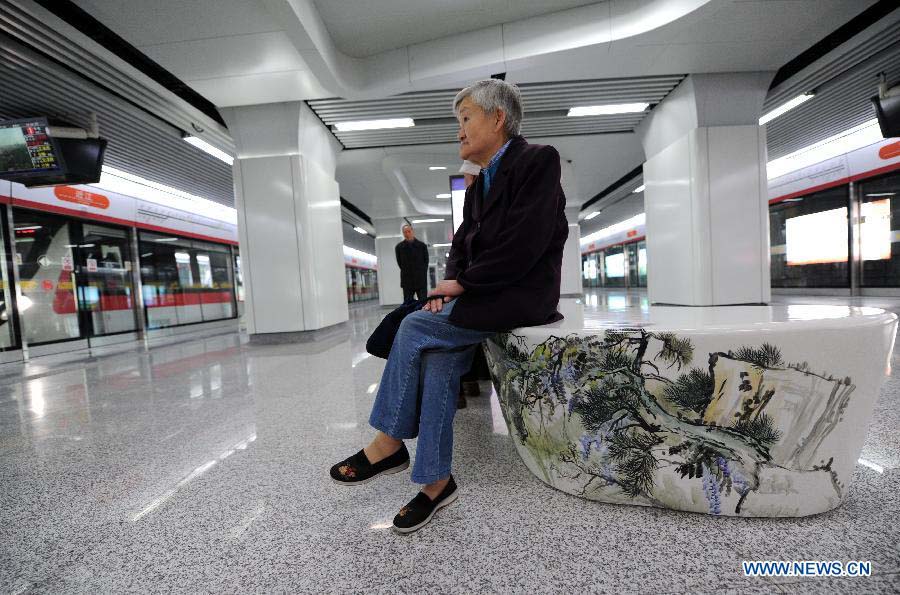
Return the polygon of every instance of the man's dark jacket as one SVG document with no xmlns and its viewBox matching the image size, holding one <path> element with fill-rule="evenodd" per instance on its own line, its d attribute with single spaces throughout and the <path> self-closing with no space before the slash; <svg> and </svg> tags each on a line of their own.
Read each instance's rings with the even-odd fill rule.
<svg viewBox="0 0 900 595">
<path fill-rule="evenodd" d="M 559 153 L 551 146 L 529 144 L 520 135 L 512 140 L 503 156 L 486 198 L 482 196 L 483 173 L 466 191 L 462 223 L 454 236 L 446 271 L 445 279 L 456 279 L 466 290 L 457 300 L 449 319 L 452 323 L 462 327 L 481 330 L 507 331 L 517 327 L 541 325 L 563 319 L 557 310 L 560 293 L 562 259 L 569 226 L 564 213 L 565 198 L 560 181 L 561 170 Z"/>
<path fill-rule="evenodd" d="M 401 288 L 408 289 L 424 289 L 428 287 L 427 280 L 427 273 L 429 258 L 427 245 L 417 239 L 413 239 L 410 243 L 405 240 L 396 245 L 395 250 L 396 259 L 401 273 Z"/>
</svg>

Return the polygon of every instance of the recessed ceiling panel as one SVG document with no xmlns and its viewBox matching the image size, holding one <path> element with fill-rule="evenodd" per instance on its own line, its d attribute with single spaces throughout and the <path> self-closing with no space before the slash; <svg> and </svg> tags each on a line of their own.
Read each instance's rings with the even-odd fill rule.
<svg viewBox="0 0 900 595">
<path fill-rule="evenodd" d="M 358 148 L 456 142 L 457 126 L 452 113 L 452 104 L 458 89 L 438 91 L 415 92 L 382 99 L 366 100 L 322 99 L 307 102 L 325 124 L 331 126 L 336 136 L 347 149 Z M 657 104 L 683 80 L 684 75 L 667 76 L 557 82 L 519 85 L 523 98 L 525 112 L 522 129 L 524 136 L 551 136 L 585 134 L 597 134 L 633 131 L 648 112 L 605 116 L 566 117 L 570 107 L 644 102 L 653 105 Z M 334 123 L 348 121 L 389 119 L 401 117 L 414 118 L 414 127 L 350 132 L 334 131 Z"/>
</svg>

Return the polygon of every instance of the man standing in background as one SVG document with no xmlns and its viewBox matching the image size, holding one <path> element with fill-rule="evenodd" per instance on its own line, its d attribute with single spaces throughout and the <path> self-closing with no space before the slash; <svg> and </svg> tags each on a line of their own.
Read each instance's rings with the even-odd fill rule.
<svg viewBox="0 0 900 595">
<path fill-rule="evenodd" d="M 415 293 L 415 299 L 421 300 L 426 298 L 427 290 L 427 274 L 429 259 L 427 246 L 416 238 L 411 224 L 405 224 L 402 229 L 404 240 L 398 243 L 395 248 L 395 254 L 401 275 L 401 285 L 404 296 L 404 302 L 411 300 Z"/>
</svg>

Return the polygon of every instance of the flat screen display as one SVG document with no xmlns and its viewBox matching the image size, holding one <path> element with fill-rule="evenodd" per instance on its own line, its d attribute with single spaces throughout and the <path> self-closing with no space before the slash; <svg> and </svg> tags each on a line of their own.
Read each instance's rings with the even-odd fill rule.
<svg viewBox="0 0 900 595">
<path fill-rule="evenodd" d="M 32 118 L 24 120 L 0 121 L 0 173 L 7 174 L 40 174 L 62 170 L 63 164 L 55 144 L 47 133 L 48 124 L 46 118 Z"/>
<path fill-rule="evenodd" d="M 618 253 L 605 256 L 605 260 L 606 278 L 623 278 L 625 275 L 625 255 L 623 251 Z"/>
<path fill-rule="evenodd" d="M 789 266 L 846 262 L 848 258 L 848 250 L 847 207 L 835 209 L 786 219 L 786 248 L 787 262 Z"/>
<path fill-rule="evenodd" d="M 889 198 L 861 204 L 861 218 L 860 233 L 861 247 L 861 255 L 863 260 L 889 260 L 892 256 L 891 203 Z"/>
<path fill-rule="evenodd" d="M 466 189 L 464 176 L 460 175 L 450 176 L 451 202 L 453 225 L 453 233 L 455 234 L 463 220 L 463 211 Z"/>
</svg>

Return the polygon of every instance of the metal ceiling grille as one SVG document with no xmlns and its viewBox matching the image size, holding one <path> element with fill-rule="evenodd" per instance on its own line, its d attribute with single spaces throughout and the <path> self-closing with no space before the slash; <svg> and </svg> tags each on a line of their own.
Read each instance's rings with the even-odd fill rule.
<svg viewBox="0 0 900 595">
<path fill-rule="evenodd" d="M 208 141 L 230 153 L 234 153 L 234 143 L 227 129 L 124 62 L 115 62 L 115 57 L 106 57 L 107 52 L 44 9 L 27 0 L 3 0 L 0 4 L 0 31 L 25 46 L 36 49 L 65 67 L 109 90 L 136 106 L 156 115 L 161 119 L 182 130 L 191 131 L 195 123 L 203 129 L 203 135 Z M 76 37 L 83 38 L 84 47 L 75 41 Z M 84 48 L 97 47 L 96 53 Z"/>
<path fill-rule="evenodd" d="M 348 247 L 356 249 L 370 254 L 375 255 L 376 251 L 375 244 L 375 238 L 368 235 L 362 235 L 355 231 L 350 223 L 342 221 L 342 230 L 343 244 Z"/>
<path fill-rule="evenodd" d="M 771 91 L 765 102 L 764 113 L 803 93 L 814 91 L 817 95 L 811 100 L 767 124 L 768 159 L 773 160 L 832 136 L 874 118 L 875 114 L 870 98 L 877 94 L 877 74 L 885 71 L 889 84 L 900 84 L 900 19 L 845 53 L 831 57 L 797 75 Z"/>
<path fill-rule="evenodd" d="M 45 25 L 32 22 L 30 32 L 24 27 L 14 6 L 3 2 L 0 6 L 0 119 L 45 116 L 55 117 L 85 126 L 87 114 L 96 112 L 101 136 L 109 141 L 105 162 L 109 166 L 185 191 L 230 207 L 235 206 L 231 167 L 181 140 L 182 129 L 171 122 L 193 121 L 188 109 L 177 115 L 171 102 L 157 98 L 137 81 L 107 66 L 101 73 L 98 66 L 86 57 L 78 59 L 72 48 L 53 50 L 51 59 L 29 47 L 28 40 L 42 33 L 34 29 Z M 41 51 L 49 51 L 48 44 L 65 42 L 60 34 L 47 32 Z M 219 146 L 232 146 L 229 136 L 228 143 Z M 204 134 L 208 138 L 219 138 Z"/>
<path fill-rule="evenodd" d="M 109 141 L 105 162 L 109 166 L 233 207 L 234 197 L 231 168 L 181 140 L 180 131 L 101 89 L 77 75 L 37 55 L 0 33 L 0 120 L 36 116 L 48 116 L 62 119 L 84 126 L 87 114 L 96 113 L 101 135 Z"/>
<path fill-rule="evenodd" d="M 408 93 L 384 99 L 355 101 L 340 99 L 311 100 L 307 102 L 347 149 L 372 147 L 456 142 L 457 125 L 450 108 L 458 89 L 447 90 Z M 525 113 L 521 132 L 527 137 L 624 132 L 631 132 L 647 113 L 570 118 L 566 116 L 568 109 L 577 106 L 645 102 L 656 105 L 684 79 L 684 75 L 667 76 L 526 84 L 518 85 L 522 93 Z M 415 127 L 351 132 L 339 132 L 333 127 L 337 122 L 395 118 L 408 117 L 415 119 Z"/>
</svg>

